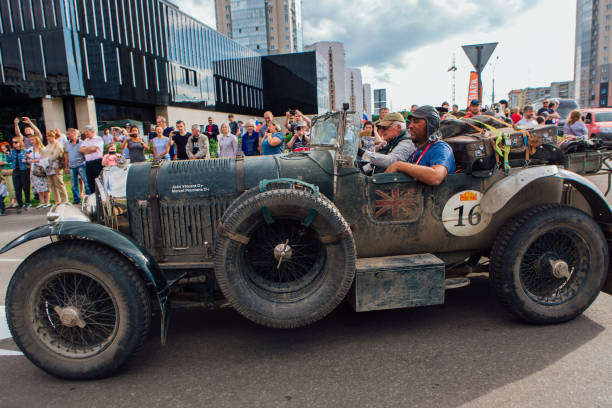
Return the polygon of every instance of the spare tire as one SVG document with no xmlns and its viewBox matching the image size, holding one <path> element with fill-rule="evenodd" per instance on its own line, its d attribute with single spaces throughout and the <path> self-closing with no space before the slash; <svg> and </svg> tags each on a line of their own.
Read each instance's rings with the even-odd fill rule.
<svg viewBox="0 0 612 408">
<path fill-rule="evenodd" d="M 279 189 L 258 194 L 247 199 L 226 213 L 218 226 L 215 244 L 215 273 L 219 287 L 226 298 L 237 311 L 247 318 L 259 324 L 279 328 L 299 327 L 315 322 L 328 314 L 343 300 L 351 286 L 355 272 L 356 248 L 351 230 L 335 206 L 325 197 L 294 189 Z"/>
</svg>

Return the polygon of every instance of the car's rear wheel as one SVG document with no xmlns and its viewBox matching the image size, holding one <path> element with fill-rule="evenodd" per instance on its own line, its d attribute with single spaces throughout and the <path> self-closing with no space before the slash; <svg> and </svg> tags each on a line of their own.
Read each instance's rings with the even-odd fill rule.
<svg viewBox="0 0 612 408">
<path fill-rule="evenodd" d="M 608 267 L 608 248 L 604 235 L 595 221 L 585 213 L 575 208 L 557 205 L 547 205 L 534 208 L 504 228 L 496 240 L 491 254 L 492 280 L 499 298 L 507 309 L 525 321 L 543 324 L 557 323 L 573 319 L 584 311 L 596 298 L 604 284 Z"/>
<path fill-rule="evenodd" d="M 78 241 L 63 241 L 43 248 L 33 254 L 21 264 L 10 281 L 7 293 L 7 319 L 12 336 L 17 345 L 33 363 L 50 374 L 67 379 L 87 379 L 107 376 L 121 367 L 146 338 L 150 326 L 151 310 L 149 295 L 143 281 L 131 264 L 112 250 L 92 244 Z"/>
<path fill-rule="evenodd" d="M 299 327 L 317 321 L 335 308 L 346 295 L 353 281 L 355 270 L 355 245 L 350 228 L 337 209 L 326 199 L 303 191 L 282 189 L 256 194 L 225 214 L 223 224 L 219 226 L 215 247 L 215 272 L 220 289 L 235 309 L 250 320 L 263 325 L 281 328 Z"/>
</svg>

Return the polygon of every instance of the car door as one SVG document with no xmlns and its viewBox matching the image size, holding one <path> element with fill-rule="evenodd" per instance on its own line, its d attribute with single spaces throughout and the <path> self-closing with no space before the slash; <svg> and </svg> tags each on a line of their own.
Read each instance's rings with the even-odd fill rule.
<svg viewBox="0 0 612 408">
<path fill-rule="evenodd" d="M 419 220 L 423 214 L 424 208 L 424 203 L 423 184 L 415 181 L 413 178 L 401 173 L 381 173 L 368 178 L 367 199 L 367 215 L 371 222 L 378 224 L 410 224 Z"/>
</svg>

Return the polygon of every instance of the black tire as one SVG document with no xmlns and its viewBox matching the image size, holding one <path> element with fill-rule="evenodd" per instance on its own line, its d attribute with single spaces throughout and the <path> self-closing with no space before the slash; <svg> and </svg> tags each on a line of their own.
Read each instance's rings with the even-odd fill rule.
<svg viewBox="0 0 612 408">
<path fill-rule="evenodd" d="M 261 193 L 259 184 L 245 191 L 237 198 L 233 201 L 223 214 L 221 220 L 224 224 L 228 214 L 229 214 L 239 206 L 249 199 Z M 266 191 L 276 190 L 281 189 L 294 189 L 296 185 L 294 182 L 280 181 L 278 182 L 272 182 L 266 185 Z M 313 193 L 310 189 L 300 184 L 300 190 L 304 190 Z"/>
<path fill-rule="evenodd" d="M 307 192 L 293 189 L 282 189 L 264 192 L 251 197 L 225 215 L 223 229 L 249 238 L 247 245 L 229 237 L 221 229 L 217 234 L 215 246 L 215 274 L 221 291 L 234 308 L 245 317 L 259 324 L 277 328 L 294 328 L 312 323 L 327 315 L 343 300 L 351 286 L 354 277 L 356 252 L 353 237 L 348 225 L 339 212 L 327 199 L 321 196 L 317 197 Z M 273 250 L 283 243 L 292 247 L 292 256 L 287 260 L 276 257 Z M 313 209 L 317 211 L 312 223 L 305 222 Z M 268 213 L 273 222 L 267 224 L 264 212 Z"/>
<path fill-rule="evenodd" d="M 55 376 L 68 379 L 89 379 L 107 376 L 119 369 L 142 344 L 148 335 L 151 319 L 151 306 L 149 294 L 144 282 L 131 263 L 109 248 L 81 241 L 61 241 L 42 248 L 30 256 L 18 267 L 8 286 L 6 301 L 7 320 L 14 341 L 27 357 L 41 369 Z M 64 317 L 67 321 L 62 321 L 60 314 Z"/>
<path fill-rule="evenodd" d="M 541 324 L 553 324 L 570 320 L 583 313 L 597 297 L 606 279 L 608 267 L 608 248 L 606 240 L 599 226 L 589 215 L 575 208 L 560 205 L 550 204 L 533 208 L 505 227 L 497 237 L 491 252 L 492 283 L 502 304 L 512 313 L 527 322 Z"/>
</svg>

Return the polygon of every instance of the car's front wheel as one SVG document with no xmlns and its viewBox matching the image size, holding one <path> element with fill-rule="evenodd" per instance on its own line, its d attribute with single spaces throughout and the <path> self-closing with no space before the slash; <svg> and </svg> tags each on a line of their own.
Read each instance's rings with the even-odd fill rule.
<svg viewBox="0 0 612 408">
<path fill-rule="evenodd" d="M 121 367 L 145 339 L 150 326 L 151 310 L 149 295 L 142 279 L 129 262 L 110 249 L 81 241 L 65 241 L 49 245 L 34 253 L 19 266 L 8 285 L 6 304 L 9 328 L 16 344 L 33 363 L 50 374 L 67 379 L 86 379 L 107 376 Z"/>
<path fill-rule="evenodd" d="M 605 281 L 608 268 L 608 248 L 606 240 L 599 226 L 589 215 L 575 208 L 558 205 L 544 205 L 528 211 L 519 218 L 505 227 L 497 237 L 491 253 L 492 279 L 499 298 L 507 309 L 525 321 L 542 324 L 558 323 L 572 319 L 579 315 L 595 300 Z"/>
</svg>

